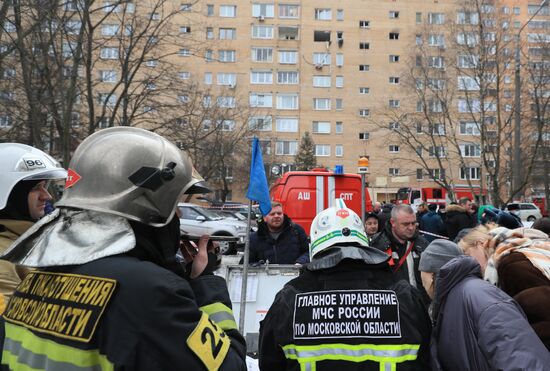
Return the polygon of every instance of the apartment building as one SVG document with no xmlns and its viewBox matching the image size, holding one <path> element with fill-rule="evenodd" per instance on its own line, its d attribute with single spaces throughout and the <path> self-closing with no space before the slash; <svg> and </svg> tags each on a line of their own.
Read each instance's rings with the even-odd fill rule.
<svg viewBox="0 0 550 371">
<path fill-rule="evenodd" d="M 385 0 L 317 1 L 267 0 L 246 2 L 239 0 L 202 0 L 195 2 L 164 1 L 161 7 L 146 7 L 145 2 L 121 4 L 125 12 L 147 12 L 149 20 L 160 21 L 171 11 L 170 30 L 172 41 L 164 57 L 181 81 L 192 81 L 216 96 L 218 106 L 233 108 L 239 103 L 247 106 L 246 122 L 224 120 L 228 132 L 241 125 L 250 125 L 261 138 L 268 175 L 274 176 L 294 168 L 294 157 L 304 132 L 312 134 L 318 164 L 330 168 L 343 164 L 345 172 L 355 172 L 361 155 L 370 158 L 369 186 L 374 200 L 384 201 L 393 200 L 399 187 L 437 187 L 435 179 L 457 186 L 468 186 L 486 189 L 493 185 L 490 170 L 498 165 L 511 167 L 513 142 L 507 142 L 509 149 L 497 148 L 498 156 L 493 158 L 482 155 L 497 145 L 485 138 L 510 139 L 513 115 L 514 93 L 513 75 L 514 37 L 521 29 L 522 57 L 546 53 L 541 41 L 548 37 L 549 7 L 523 0 L 479 1 L 479 7 L 454 0 Z M 491 94 L 479 98 L 482 84 L 468 68 L 477 67 L 476 46 L 485 42 L 491 43 L 484 50 L 489 55 L 506 54 L 502 62 L 506 70 L 488 78 Z M 119 58 L 119 51 L 106 44 L 97 50 L 102 60 L 93 68 L 107 88 L 120 77 L 116 66 L 105 67 L 110 59 Z M 102 26 L 101 36 L 120 33 L 121 12 L 108 15 L 110 20 Z M 233 179 L 232 199 L 242 199 L 247 186 L 246 179 Z M 99 98 L 103 105 L 115 106 L 116 94 L 104 94 Z M 188 104 L 189 96 L 174 93 L 181 104 Z M 10 117 L 0 116 L 0 126 L 11 126 Z M 145 63 L 152 71 L 159 60 L 152 58 Z M 102 5 L 107 12 L 117 5 L 111 1 Z M 490 124 L 507 123 L 493 130 Z M 500 89 L 493 90 L 498 79 Z M 487 30 L 478 31 L 481 23 Z M 503 184 L 499 192 L 507 192 Z M 505 114 L 497 115 L 501 108 Z"/>
</svg>

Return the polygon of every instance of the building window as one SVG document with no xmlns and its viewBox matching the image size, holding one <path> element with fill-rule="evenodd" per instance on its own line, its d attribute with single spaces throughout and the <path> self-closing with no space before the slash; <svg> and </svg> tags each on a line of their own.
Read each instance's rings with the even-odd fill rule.
<svg viewBox="0 0 550 371">
<path fill-rule="evenodd" d="M 361 20 L 360 22 L 359 20 L 359 27 L 365 29 L 371 28 L 370 27 L 370 21 L 365 20 Z"/>
<path fill-rule="evenodd" d="M 270 71 L 251 71 L 250 74 L 250 80 L 251 84 L 272 84 L 273 82 L 273 73 Z"/>
<path fill-rule="evenodd" d="M 458 147 L 460 147 L 460 152 L 462 157 L 480 157 L 481 155 L 481 146 L 478 144 L 462 144 Z"/>
<path fill-rule="evenodd" d="M 428 44 L 429 46 L 438 47 L 442 48 L 445 47 L 444 35 L 442 34 L 429 34 L 428 37 Z"/>
<path fill-rule="evenodd" d="M 422 35 L 416 35 L 415 37 L 415 41 L 416 45 L 421 46 L 423 44 Z"/>
<path fill-rule="evenodd" d="M 117 80 L 117 72 L 114 70 L 103 70 L 105 71 L 100 71 L 100 78 L 102 82 L 116 82 Z"/>
<path fill-rule="evenodd" d="M 277 83 L 280 84 L 298 84 L 299 82 L 299 73 L 296 71 L 278 71 L 277 74 Z"/>
<path fill-rule="evenodd" d="M 98 95 L 98 102 L 100 105 L 109 106 L 111 107 L 115 105 L 117 100 L 117 99 L 116 95 L 107 93 L 101 93 L 99 94 Z"/>
<path fill-rule="evenodd" d="M 279 26 L 278 29 L 278 38 L 281 40 L 298 40 L 299 38 L 299 27 L 297 26 Z"/>
<path fill-rule="evenodd" d="M 370 43 L 366 42 L 360 42 L 359 45 L 359 49 L 364 50 L 366 50 L 370 48 Z"/>
<path fill-rule="evenodd" d="M 478 180 L 480 179 L 481 169 L 480 167 L 468 167 L 464 168 L 460 168 L 460 179 L 463 180 L 468 180 L 466 179 L 474 180 Z"/>
<path fill-rule="evenodd" d="M 214 16 L 214 5 L 212 4 L 207 4 L 207 16 Z"/>
<path fill-rule="evenodd" d="M 294 94 L 277 94 L 276 99 L 276 108 L 282 110 L 297 110 L 299 107 L 299 97 L 297 93 L 292 93 Z"/>
<path fill-rule="evenodd" d="M 335 84 L 336 88 L 343 88 L 344 86 L 344 76 L 336 76 L 335 80 Z"/>
<path fill-rule="evenodd" d="M 446 157 L 446 150 L 444 146 L 430 146 L 429 149 L 429 157 L 433 157 L 442 158 Z"/>
<path fill-rule="evenodd" d="M 429 169 L 428 172 L 431 179 L 438 180 L 444 180 L 445 178 L 445 169 Z"/>
<path fill-rule="evenodd" d="M 279 63 L 284 64 L 296 64 L 297 62 L 297 56 L 298 54 L 296 50 L 280 50 L 278 54 L 279 56 Z"/>
<path fill-rule="evenodd" d="M 457 14 L 457 24 L 466 25 L 477 25 L 479 22 L 479 17 L 478 12 L 474 11 L 459 11 Z"/>
<path fill-rule="evenodd" d="M 236 11 L 237 7 L 233 5 L 221 5 L 219 11 L 219 16 L 222 17 L 232 17 L 232 18 L 236 17 Z"/>
<path fill-rule="evenodd" d="M 234 28 L 220 28 L 219 31 L 219 39 L 224 40 L 235 40 L 236 38 L 236 29 Z"/>
<path fill-rule="evenodd" d="M 336 56 L 336 66 L 341 67 L 344 65 L 344 55 L 341 53 L 337 53 Z"/>
<path fill-rule="evenodd" d="M 218 97 L 217 98 L 217 106 L 221 108 L 235 108 L 236 106 L 236 101 L 235 97 L 229 96 L 220 96 Z M 234 120 L 230 120 L 233 122 L 233 128 L 234 126 Z M 229 121 L 229 120 L 225 120 L 225 121 Z"/>
<path fill-rule="evenodd" d="M 390 55 L 389 58 L 389 62 L 391 63 L 395 63 L 399 62 L 399 55 Z"/>
<path fill-rule="evenodd" d="M 271 131 L 272 129 L 272 117 L 270 116 L 254 116 L 250 117 L 248 122 L 249 128 L 250 130 L 259 131 Z"/>
<path fill-rule="evenodd" d="M 114 24 L 106 24 L 101 27 L 101 32 L 102 36 L 113 36 L 117 35 L 119 31 L 120 25 Z"/>
<path fill-rule="evenodd" d="M 400 169 L 398 168 L 389 168 L 389 171 L 388 172 L 389 176 L 399 176 L 400 174 Z"/>
<path fill-rule="evenodd" d="M 360 132 L 358 136 L 360 140 L 366 140 L 370 139 L 370 133 L 366 132 Z"/>
<path fill-rule="evenodd" d="M 478 136 L 482 133 L 480 133 L 479 125 L 475 122 L 460 122 L 459 127 L 459 131 L 460 135 L 467 135 Z"/>
<path fill-rule="evenodd" d="M 389 125 L 389 130 L 399 130 L 400 126 L 401 125 L 397 122 L 390 122 Z"/>
<path fill-rule="evenodd" d="M 389 79 L 389 83 L 392 84 L 399 84 L 399 77 L 394 76 L 390 76 Z"/>
<path fill-rule="evenodd" d="M 364 117 L 366 117 L 370 115 L 370 109 L 367 109 L 363 108 L 365 109 L 360 109 L 359 112 L 359 116 Z"/>
<path fill-rule="evenodd" d="M 422 13 L 420 12 L 416 12 L 415 17 L 417 25 L 418 24 L 422 23 Z"/>
<path fill-rule="evenodd" d="M 0 128 L 8 128 L 12 126 L 13 124 L 13 120 L 12 116 L 8 115 L 0 115 Z"/>
<path fill-rule="evenodd" d="M 236 51 L 234 50 L 219 50 L 219 62 L 235 62 L 236 60 Z"/>
<path fill-rule="evenodd" d="M 421 168 L 417 168 L 416 171 L 416 180 L 423 180 L 423 169 Z"/>
<path fill-rule="evenodd" d="M 389 152 L 392 153 L 396 153 L 400 152 L 400 148 L 399 145 L 389 145 Z"/>
<path fill-rule="evenodd" d="M 105 48 L 101 48 L 100 54 L 100 58 L 105 59 L 118 59 L 119 57 L 119 52 L 118 48 L 108 47 L 103 47 Z"/>
<path fill-rule="evenodd" d="M 236 81 L 237 75 L 234 73 L 217 73 L 217 85 L 226 86 L 234 86 L 236 85 Z"/>
<path fill-rule="evenodd" d="M 252 25 L 252 38 L 255 39 L 273 39 L 273 26 L 256 25 Z"/>
<path fill-rule="evenodd" d="M 330 110 L 331 108 L 331 99 L 329 98 L 314 98 L 313 101 L 313 109 L 316 110 Z"/>
<path fill-rule="evenodd" d="M 276 155 L 292 155 L 292 156 L 296 155 L 297 147 L 297 141 L 277 141 L 276 144 Z"/>
<path fill-rule="evenodd" d="M 397 32 L 390 32 L 389 35 L 389 39 L 392 40 L 398 40 L 399 38 L 399 33 Z"/>
<path fill-rule="evenodd" d="M 326 156 L 330 156 L 330 145 L 321 144 L 317 144 L 316 146 L 315 144 L 315 156 L 326 157 Z"/>
<path fill-rule="evenodd" d="M 392 108 L 399 108 L 400 106 L 400 100 L 391 99 L 390 101 L 389 99 L 389 107 Z"/>
<path fill-rule="evenodd" d="M 316 8 L 315 11 L 315 20 L 331 20 L 332 18 L 332 13 L 330 8 Z"/>
<path fill-rule="evenodd" d="M 211 40 L 214 39 L 214 32 L 212 27 L 207 27 L 206 30 L 206 38 L 207 40 Z"/>
<path fill-rule="evenodd" d="M 322 76 L 316 75 L 318 76 L 313 76 L 313 86 L 316 87 L 321 87 L 325 88 L 327 87 L 331 87 L 331 76 Z"/>
<path fill-rule="evenodd" d="M 330 134 L 331 130 L 331 126 L 330 122 L 322 121 L 314 121 L 312 127 L 312 132 L 315 134 Z"/>
<path fill-rule="evenodd" d="M 432 68 L 441 69 L 445 68 L 445 63 L 444 57 L 440 56 L 429 56 L 428 58 L 427 56 L 428 63 L 428 67 Z"/>
<path fill-rule="evenodd" d="M 457 85 L 458 90 L 475 91 L 479 91 L 480 89 L 480 83 L 479 78 L 475 77 L 467 76 L 458 76 L 458 87 Z"/>
<path fill-rule="evenodd" d="M 335 147 L 335 156 L 338 157 L 343 157 L 344 153 L 344 149 L 343 145 L 339 144 L 336 144 Z"/>
<path fill-rule="evenodd" d="M 445 18 L 444 13 L 428 13 L 428 17 L 427 20 L 428 24 L 437 24 L 439 25 L 444 23 L 445 22 Z"/>
<path fill-rule="evenodd" d="M 252 48 L 252 60 L 255 62 L 272 62 L 273 50 L 272 48 Z"/>
<path fill-rule="evenodd" d="M 344 130 L 343 122 L 337 121 L 335 124 L 335 133 L 338 134 L 342 134 Z"/>
<path fill-rule="evenodd" d="M 343 110 L 343 99 L 339 98 L 336 98 L 335 101 L 335 109 L 338 110 Z"/>
<path fill-rule="evenodd" d="M 252 4 L 252 16 L 254 17 L 258 17 L 273 18 L 274 16 L 274 4 Z"/>
<path fill-rule="evenodd" d="M 389 18 L 391 19 L 395 19 L 399 18 L 399 11 L 392 10 L 390 11 L 389 12 Z"/>
<path fill-rule="evenodd" d="M 361 71 L 365 72 L 370 70 L 370 65 L 362 64 L 360 65 L 359 66 L 359 71 Z"/>
<path fill-rule="evenodd" d="M 205 53 L 205 57 L 204 57 L 206 62 L 213 62 L 214 58 L 213 60 L 213 51 L 211 50 L 206 50 Z"/>
<path fill-rule="evenodd" d="M 359 89 L 359 93 L 362 94 L 369 94 L 370 92 L 370 88 L 368 87 L 360 87 Z"/>
<path fill-rule="evenodd" d="M 204 75 L 204 83 L 207 85 L 211 85 L 212 83 L 212 73 L 208 72 L 205 72 Z"/>
<path fill-rule="evenodd" d="M 182 80 L 186 80 L 190 79 L 191 73 L 186 71 L 183 71 L 178 73 L 178 77 Z"/>
<path fill-rule="evenodd" d="M 337 21 L 343 21 L 344 19 L 344 10 L 342 9 L 337 9 L 336 16 Z"/>
<path fill-rule="evenodd" d="M 187 34 L 191 32 L 191 27 L 189 26 L 181 26 L 179 29 L 180 34 Z"/>
<path fill-rule="evenodd" d="M 251 93 L 249 96 L 249 101 L 250 107 L 257 107 L 272 108 L 273 104 L 272 94 L 270 93 Z"/>
<path fill-rule="evenodd" d="M 315 32 L 314 30 L 314 42 L 330 42 L 331 40 L 331 31 L 320 31 L 316 30 Z"/>
<path fill-rule="evenodd" d="M 331 57 L 330 53 L 313 53 L 313 63 L 316 65 L 330 65 L 331 63 Z"/>
<path fill-rule="evenodd" d="M 278 14 L 279 18 L 288 18 L 295 19 L 299 18 L 299 11 L 300 7 L 299 5 L 289 4 L 279 4 L 279 12 Z"/>
<path fill-rule="evenodd" d="M 298 118 L 286 117 L 280 117 L 276 119 L 276 131 L 279 132 L 298 132 L 298 127 L 299 123 Z"/>
</svg>

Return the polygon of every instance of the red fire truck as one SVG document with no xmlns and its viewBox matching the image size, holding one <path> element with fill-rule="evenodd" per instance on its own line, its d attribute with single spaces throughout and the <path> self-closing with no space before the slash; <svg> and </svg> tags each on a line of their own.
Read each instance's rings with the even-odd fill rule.
<svg viewBox="0 0 550 371">
<path fill-rule="evenodd" d="M 406 187 L 398 189 L 396 203 L 401 204 L 419 205 L 422 201 L 431 204 L 435 204 L 444 205 L 450 201 L 447 197 L 447 192 L 445 188 L 437 187 L 429 187 L 417 188 Z M 455 199 L 457 200 L 463 197 L 468 197 L 473 200 L 477 201 L 481 198 L 485 198 L 486 194 L 486 190 L 480 191 L 478 188 L 473 194 L 469 187 L 455 187 Z"/>
<path fill-rule="evenodd" d="M 361 176 L 357 174 L 336 174 L 325 169 L 315 169 L 310 171 L 293 171 L 287 172 L 275 182 L 271 189 L 271 200 L 282 203 L 284 212 L 295 222 L 303 227 L 308 235 L 313 218 L 323 210 L 333 205 L 335 198 L 342 198 L 345 202 L 347 207 L 353 210 L 359 215 L 361 214 Z M 372 205 L 370 196 L 365 186 L 365 211 L 372 211 Z"/>
</svg>

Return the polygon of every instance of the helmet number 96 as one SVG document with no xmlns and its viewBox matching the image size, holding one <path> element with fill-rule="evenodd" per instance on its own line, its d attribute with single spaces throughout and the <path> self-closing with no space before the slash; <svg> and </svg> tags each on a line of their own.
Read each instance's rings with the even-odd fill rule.
<svg viewBox="0 0 550 371">
<path fill-rule="evenodd" d="M 44 168 L 46 167 L 42 160 L 38 159 L 25 159 L 25 163 L 28 170 L 31 170 L 39 168 Z"/>
</svg>

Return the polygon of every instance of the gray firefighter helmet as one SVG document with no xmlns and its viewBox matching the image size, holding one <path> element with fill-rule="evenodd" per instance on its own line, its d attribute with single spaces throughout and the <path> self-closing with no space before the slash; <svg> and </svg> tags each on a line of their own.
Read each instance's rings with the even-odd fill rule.
<svg viewBox="0 0 550 371">
<path fill-rule="evenodd" d="M 76 150 L 69 165 L 69 172 L 63 196 L 56 206 L 92 210 L 117 215 L 155 227 L 165 226 L 174 215 L 176 204 L 183 193 L 192 192 L 194 186 L 199 180 L 193 177 L 193 167 L 189 156 L 175 145 L 164 138 L 147 130 L 131 127 L 113 127 L 97 132 L 85 139 Z"/>
</svg>

